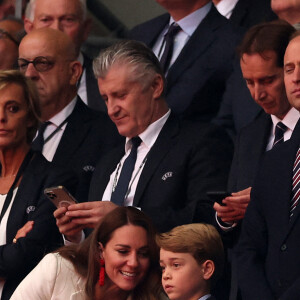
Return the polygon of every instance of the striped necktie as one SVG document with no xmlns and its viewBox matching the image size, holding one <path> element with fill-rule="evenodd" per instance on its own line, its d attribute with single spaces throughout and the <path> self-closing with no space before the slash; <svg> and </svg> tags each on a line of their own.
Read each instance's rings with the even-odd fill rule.
<svg viewBox="0 0 300 300">
<path fill-rule="evenodd" d="M 275 128 L 275 137 L 274 142 L 272 147 L 273 147 L 279 144 L 284 142 L 284 134 L 288 128 L 286 128 L 288 127 L 281 122 L 278 122 Z"/>
<path fill-rule="evenodd" d="M 297 152 L 296 157 L 294 164 L 293 170 L 292 187 L 292 195 L 290 211 L 290 217 L 294 216 L 293 215 L 293 213 L 299 201 L 300 197 L 300 147 Z"/>
</svg>

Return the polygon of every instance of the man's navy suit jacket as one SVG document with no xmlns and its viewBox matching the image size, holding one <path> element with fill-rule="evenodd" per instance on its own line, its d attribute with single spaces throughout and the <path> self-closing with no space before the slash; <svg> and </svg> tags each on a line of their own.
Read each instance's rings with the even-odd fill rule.
<svg viewBox="0 0 300 300">
<path fill-rule="evenodd" d="M 276 19 L 277 17 L 271 10 L 271 0 L 239 0 L 234 8 L 230 19 L 233 23 L 237 25 L 248 29 L 253 26 L 259 23 L 263 22 L 267 22 Z"/>
<path fill-rule="evenodd" d="M 66 127 L 52 161 L 55 164 L 70 169 L 77 174 L 79 181 L 77 191 L 74 196 L 79 202 L 87 201 L 90 180 L 97 162 L 105 153 L 113 148 L 116 144 L 122 140 L 117 131 L 116 127 L 105 113 L 92 110 L 83 103 L 78 96 L 77 102 L 73 111 L 70 116 Z"/>
<path fill-rule="evenodd" d="M 57 228 L 53 214 L 55 207 L 44 195 L 44 189 L 53 186 L 64 185 L 72 194 L 75 189 L 77 181 L 74 176 L 67 172 L 56 168 L 44 158 L 41 154 L 36 152 L 24 172 L 8 217 L 6 232 L 6 244 L 0 247 L 0 276 L 6 279 L 1 298 L 3 300 L 8 300 L 19 283 L 39 262 L 45 254 L 63 245 L 62 237 Z M 34 221 L 33 229 L 23 238 L 19 238 L 16 244 L 12 242 L 16 235 L 18 230 L 24 226 L 29 221 Z"/>
<path fill-rule="evenodd" d="M 260 299 L 269 300 L 278 299 L 289 300 L 300 299 L 300 257 L 299 253 L 300 245 L 300 205 L 298 205 L 294 212 L 294 216 L 290 219 L 290 212 L 292 185 L 293 167 L 296 155 L 300 142 L 300 122 L 298 122 L 290 140 L 277 146 L 273 149 L 265 154 L 264 158 L 254 184 L 251 195 L 251 200 L 244 219 L 239 243 L 237 251 L 237 256 L 239 268 L 239 284 L 241 288 L 243 299 Z"/>
<path fill-rule="evenodd" d="M 169 230 L 175 226 L 193 222 L 207 222 L 212 223 L 214 214 L 212 208 L 212 204 L 207 200 L 206 191 L 211 190 L 223 190 L 226 186 L 226 182 L 231 159 L 232 143 L 222 130 L 211 125 L 185 123 L 171 114 L 150 151 L 138 183 L 133 202 L 133 206 L 139 207 L 152 218 L 159 231 Z M 97 201 L 101 200 L 112 173 L 124 154 L 124 144 L 111 152 L 99 162 L 94 172 L 90 186 L 89 201 Z"/>
<path fill-rule="evenodd" d="M 232 70 L 232 62 L 235 52 L 235 48 L 240 36 L 227 19 L 220 15 L 213 5 L 210 11 L 197 28 L 182 50 L 175 62 L 170 68 L 167 75 L 166 98 L 168 104 L 172 111 L 189 119 L 208 121 L 217 113 L 222 96 L 225 89 L 225 83 Z M 135 27 L 129 34 L 129 38 L 141 41 L 152 48 L 159 35 L 168 23 L 170 18 L 170 14 L 165 14 Z"/>
<path fill-rule="evenodd" d="M 234 154 L 229 177 L 228 184 L 228 191 L 233 192 L 237 192 L 247 188 L 253 185 L 256 174 L 262 158 L 265 153 L 272 126 L 271 116 L 263 112 L 261 112 L 260 116 L 254 121 L 242 129 L 236 141 Z"/>
</svg>

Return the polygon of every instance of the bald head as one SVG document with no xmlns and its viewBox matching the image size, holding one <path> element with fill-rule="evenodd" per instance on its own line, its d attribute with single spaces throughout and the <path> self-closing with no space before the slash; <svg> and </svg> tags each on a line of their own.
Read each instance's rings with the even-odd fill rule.
<svg viewBox="0 0 300 300">
<path fill-rule="evenodd" d="M 42 28 L 31 32 L 21 41 L 19 49 L 19 65 L 21 70 L 36 83 L 40 98 L 42 110 L 42 119 L 47 120 L 56 114 L 66 106 L 76 95 L 77 89 L 76 84 L 80 77 L 82 70 L 80 63 L 76 60 L 77 54 L 72 40 L 65 33 L 49 28 Z"/>
<path fill-rule="evenodd" d="M 22 52 L 28 52 L 24 46 L 33 45 L 39 49 L 41 53 L 44 51 L 51 51 L 53 55 L 67 58 L 72 60 L 76 59 L 77 55 L 74 43 L 66 34 L 60 31 L 55 30 L 51 28 L 42 28 L 33 31 L 26 35 L 23 39 L 20 45 L 20 51 L 22 48 Z M 44 54 L 40 56 L 45 56 Z"/>
</svg>

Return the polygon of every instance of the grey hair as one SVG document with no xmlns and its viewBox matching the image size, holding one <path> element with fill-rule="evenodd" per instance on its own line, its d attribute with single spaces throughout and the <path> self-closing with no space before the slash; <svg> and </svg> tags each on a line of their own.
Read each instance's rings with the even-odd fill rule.
<svg viewBox="0 0 300 300">
<path fill-rule="evenodd" d="M 27 5 L 26 8 L 25 13 L 25 17 L 31 21 L 35 20 L 34 19 L 34 13 L 36 4 L 36 0 L 30 0 Z M 86 20 L 87 15 L 87 11 L 86 0 L 78 0 L 81 8 L 82 14 L 82 19 L 83 21 Z"/>
<path fill-rule="evenodd" d="M 125 40 L 118 42 L 100 52 L 100 54 L 94 59 L 93 66 L 94 73 L 97 78 L 104 78 L 112 66 L 118 64 L 120 65 L 125 64 L 132 67 L 132 73 L 134 73 L 134 80 L 142 82 L 144 84 L 148 84 L 153 79 L 155 75 L 159 74 L 165 83 L 164 74 L 160 64 L 157 58 L 150 48 L 141 42 L 128 40 Z"/>
</svg>

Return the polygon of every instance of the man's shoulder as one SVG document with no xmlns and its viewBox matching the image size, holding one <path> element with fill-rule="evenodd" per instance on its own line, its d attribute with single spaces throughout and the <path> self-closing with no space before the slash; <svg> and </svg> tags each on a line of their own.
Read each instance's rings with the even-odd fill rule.
<svg viewBox="0 0 300 300">
<path fill-rule="evenodd" d="M 268 127 L 269 129 L 272 124 L 271 118 L 270 115 L 265 113 L 266 112 L 261 111 L 261 113 L 251 122 L 242 128 L 239 134 L 239 136 L 246 136 L 252 133 L 257 133 L 267 128 L 265 127 Z"/>
<path fill-rule="evenodd" d="M 170 18 L 170 14 L 166 13 L 165 14 L 158 16 L 147 21 L 137 25 L 130 30 L 128 34 L 128 38 L 140 40 L 142 38 L 144 34 L 150 30 L 157 29 L 155 28 L 160 28 L 162 29 L 168 22 Z"/>
</svg>

